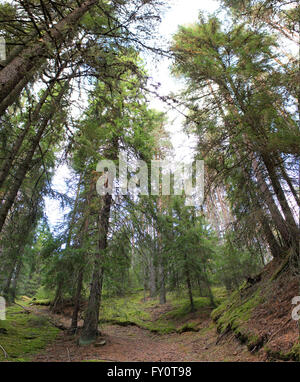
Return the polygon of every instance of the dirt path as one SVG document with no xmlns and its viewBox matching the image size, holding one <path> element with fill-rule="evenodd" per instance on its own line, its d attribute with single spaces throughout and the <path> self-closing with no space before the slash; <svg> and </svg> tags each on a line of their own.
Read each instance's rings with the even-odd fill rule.
<svg viewBox="0 0 300 382">
<path fill-rule="evenodd" d="M 62 331 L 54 342 L 47 347 L 44 351 L 33 358 L 35 362 L 71 361 L 73 362 L 94 360 L 105 361 L 122 362 L 126 361 L 131 362 L 149 362 L 188 361 L 192 362 L 207 361 L 232 361 L 237 362 L 244 361 L 248 362 L 259 361 L 263 361 L 262 355 L 257 354 L 253 355 L 230 334 L 216 345 L 218 335 L 211 321 L 208 318 L 203 324 L 200 332 L 188 332 L 180 334 L 176 333 L 165 335 L 158 335 L 134 326 L 105 325 L 101 327 L 102 337 L 106 340 L 106 345 L 99 347 L 92 345 L 84 347 L 79 347 L 76 342 L 73 336 L 68 335 L 66 331 Z M 67 324 L 67 319 L 63 318 L 64 324 Z M 45 309 L 41 313 L 46 314 Z"/>
</svg>

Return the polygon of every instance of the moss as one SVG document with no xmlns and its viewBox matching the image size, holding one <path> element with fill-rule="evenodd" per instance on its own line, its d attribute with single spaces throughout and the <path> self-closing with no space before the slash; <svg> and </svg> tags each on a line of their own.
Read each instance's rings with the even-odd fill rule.
<svg viewBox="0 0 300 382">
<path fill-rule="evenodd" d="M 196 325 L 196 323 L 192 322 L 190 323 L 184 324 L 184 325 L 176 330 L 178 334 L 179 333 L 192 332 L 198 332 L 199 330 Z"/>
<path fill-rule="evenodd" d="M 238 290 L 232 293 L 230 297 L 226 300 L 217 308 L 212 312 L 211 316 L 217 325 L 217 329 L 219 333 L 224 333 L 230 329 L 241 342 L 247 344 L 248 350 L 253 351 L 259 350 L 265 342 L 266 338 L 262 336 L 259 336 L 247 329 L 246 323 L 248 322 L 252 315 L 253 310 L 264 301 L 260 289 L 257 289 L 251 296 L 245 297 L 244 294 L 247 288 L 247 283 L 244 283 Z"/>
<path fill-rule="evenodd" d="M 0 343 L 5 349 L 9 357 L 5 358 L 4 354 L 1 350 L 0 357 L 0 361 L 14 361 L 21 362 L 30 360 L 31 356 L 37 353 L 44 348 L 51 341 L 56 337 L 59 331 L 57 328 L 53 327 L 45 317 L 37 316 L 32 313 L 30 314 L 24 314 L 24 310 L 18 306 L 14 305 L 8 307 L 6 313 L 6 320 L 0 322 L 0 328 L 6 329 L 5 333 L 0 334 Z"/>
<path fill-rule="evenodd" d="M 150 309 L 158 305 L 156 300 L 149 299 L 145 301 L 143 299 L 143 293 L 139 292 L 122 298 L 104 299 L 100 311 L 100 323 L 107 323 L 126 326 L 135 325 L 143 329 L 146 329 L 153 333 L 160 334 L 167 334 L 177 332 L 181 333 L 185 331 L 196 331 L 194 323 L 186 323 L 182 326 L 182 321 L 186 317 L 190 314 L 190 305 L 186 298 L 170 293 L 168 296 L 168 303 L 170 307 L 170 311 L 162 314 L 156 319 L 152 320 L 150 312 Z M 209 298 L 205 297 L 196 297 L 194 300 L 195 307 L 197 311 L 209 312 L 211 308 Z M 220 290 L 220 294 L 225 292 Z M 179 328 L 179 321 L 181 321 Z"/>
<path fill-rule="evenodd" d="M 300 361 L 300 344 L 299 342 L 295 344 L 289 352 L 285 353 L 281 351 L 275 351 L 266 346 L 264 348 L 267 354 L 269 359 L 272 360 L 292 361 Z"/>
<path fill-rule="evenodd" d="M 256 306 L 263 302 L 263 299 L 259 289 L 249 298 L 244 300 L 239 292 L 240 291 L 235 291 L 229 298 L 229 299 L 222 304 L 216 309 L 212 312 L 212 316 L 213 320 L 217 322 L 217 328 L 220 333 L 222 333 L 229 327 L 234 331 L 238 331 L 241 325 L 245 323 L 250 319 L 252 312 Z M 243 336 L 243 333 L 240 335 Z"/>
<path fill-rule="evenodd" d="M 51 304 L 51 300 L 49 299 L 35 299 L 34 301 L 33 299 L 31 303 L 34 305 L 49 306 Z"/>
<path fill-rule="evenodd" d="M 172 304 L 175 308 L 170 311 L 162 316 L 166 319 L 171 319 L 178 320 L 183 318 L 189 314 L 190 312 L 191 314 L 190 303 L 184 299 L 174 299 L 173 301 L 172 299 Z M 208 297 L 197 297 L 199 298 L 194 298 L 194 303 L 195 311 L 197 311 L 207 309 L 207 310 L 211 308 L 210 303 L 210 301 Z"/>
</svg>

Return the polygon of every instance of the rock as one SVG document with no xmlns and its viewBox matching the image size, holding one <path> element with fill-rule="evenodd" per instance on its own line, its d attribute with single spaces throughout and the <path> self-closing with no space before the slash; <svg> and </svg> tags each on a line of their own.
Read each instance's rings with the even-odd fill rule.
<svg viewBox="0 0 300 382">
<path fill-rule="evenodd" d="M 97 347 L 101 347 L 105 345 L 106 343 L 106 341 L 105 340 L 101 340 L 101 341 L 95 343 L 94 346 Z"/>
</svg>

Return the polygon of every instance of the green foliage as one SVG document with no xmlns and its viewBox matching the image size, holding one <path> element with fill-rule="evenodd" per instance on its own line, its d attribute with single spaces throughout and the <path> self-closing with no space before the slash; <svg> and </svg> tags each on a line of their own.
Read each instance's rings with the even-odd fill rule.
<svg viewBox="0 0 300 382">
<path fill-rule="evenodd" d="M 261 264 L 259 258 L 250 253 L 247 249 L 240 249 L 233 245 L 233 235 L 228 235 L 224 244 L 217 249 L 217 253 L 215 257 L 215 264 L 214 264 L 216 272 L 214 276 L 216 281 L 221 283 L 226 286 L 227 290 L 231 291 L 239 287 L 246 278 L 255 276 L 261 268 Z"/>
</svg>

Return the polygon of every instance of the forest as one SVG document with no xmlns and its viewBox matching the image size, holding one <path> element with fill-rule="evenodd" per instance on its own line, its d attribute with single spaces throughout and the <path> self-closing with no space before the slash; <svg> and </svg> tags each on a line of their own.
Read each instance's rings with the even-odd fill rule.
<svg viewBox="0 0 300 382">
<path fill-rule="evenodd" d="M 173 0 L 0 0 L 0 362 L 7 362 L 226 362 L 300 362 L 300 190 L 300 87 L 299 42 L 300 7 L 298 0 L 218 0 L 214 10 L 208 11 L 210 1 Z M 176 29 L 166 37 L 160 32 L 162 24 L 168 30 L 167 14 L 177 9 Z M 197 15 L 188 23 L 179 12 L 193 5 L 197 8 Z M 155 73 L 164 67 L 167 72 L 160 81 Z M 174 114 L 179 118 L 180 135 L 175 127 Z M 181 152 L 189 158 L 182 160 Z"/>
</svg>

